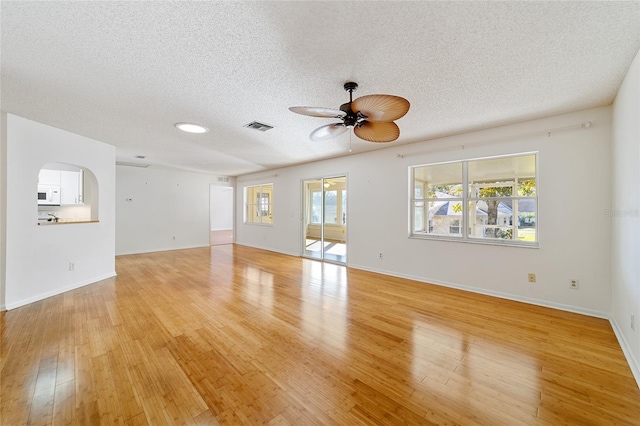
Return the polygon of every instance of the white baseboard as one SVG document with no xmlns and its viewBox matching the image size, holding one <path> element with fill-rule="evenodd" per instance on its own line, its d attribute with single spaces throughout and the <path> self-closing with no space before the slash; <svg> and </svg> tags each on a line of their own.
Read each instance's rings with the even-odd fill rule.
<svg viewBox="0 0 640 426">
<path fill-rule="evenodd" d="M 640 364 L 634 356 L 632 351 L 621 330 L 619 326 L 613 317 L 610 320 L 611 325 L 629 365 L 633 375 L 639 388 L 640 388 Z"/>
<path fill-rule="evenodd" d="M 0 312 L 6 311 L 7 310 L 5 305 L 0 305 Z"/>
<path fill-rule="evenodd" d="M 111 278 L 117 275 L 115 271 L 114 272 L 95 277 L 93 278 L 64 287 L 60 288 L 21 300 L 17 302 L 6 304 L 6 309 L 9 310 L 13 309 L 32 303 L 51 297 L 58 295 L 65 292 L 69 291 L 88 285 L 93 284 L 99 281 L 106 279 Z"/>
</svg>

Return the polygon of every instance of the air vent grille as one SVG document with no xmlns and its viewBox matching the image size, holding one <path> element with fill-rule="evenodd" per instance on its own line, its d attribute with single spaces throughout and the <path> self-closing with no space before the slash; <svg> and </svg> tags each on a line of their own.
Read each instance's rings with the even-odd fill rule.
<svg viewBox="0 0 640 426">
<path fill-rule="evenodd" d="M 264 132 L 273 128 L 274 127 L 267 124 L 255 121 L 252 122 L 247 124 L 243 127 L 253 129 Z"/>
<path fill-rule="evenodd" d="M 218 177 L 218 182 L 229 182 L 229 177 Z"/>
</svg>

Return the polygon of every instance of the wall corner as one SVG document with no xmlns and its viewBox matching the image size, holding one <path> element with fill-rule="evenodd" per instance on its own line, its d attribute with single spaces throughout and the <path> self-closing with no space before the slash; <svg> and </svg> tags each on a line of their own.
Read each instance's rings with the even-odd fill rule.
<svg viewBox="0 0 640 426">
<path fill-rule="evenodd" d="M 5 301 L 6 277 L 6 233 L 7 179 L 7 114 L 4 112 L 0 112 L 0 312 L 6 310 Z"/>
</svg>

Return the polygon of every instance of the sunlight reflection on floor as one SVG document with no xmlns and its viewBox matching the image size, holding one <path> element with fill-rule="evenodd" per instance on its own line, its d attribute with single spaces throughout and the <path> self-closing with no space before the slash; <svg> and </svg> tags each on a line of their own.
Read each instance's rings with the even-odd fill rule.
<svg viewBox="0 0 640 426">
<path fill-rule="evenodd" d="M 325 241 L 323 246 L 320 240 L 308 239 L 306 241 L 305 251 L 304 255 L 310 257 L 318 259 L 322 259 L 322 251 L 324 248 L 324 260 L 335 261 L 335 262 L 346 263 L 346 243 Z"/>
</svg>

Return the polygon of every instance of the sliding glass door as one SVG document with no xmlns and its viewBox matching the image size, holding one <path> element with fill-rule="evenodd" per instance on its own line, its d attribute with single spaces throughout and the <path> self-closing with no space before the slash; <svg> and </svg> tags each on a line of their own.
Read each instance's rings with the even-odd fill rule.
<svg viewBox="0 0 640 426">
<path fill-rule="evenodd" d="M 347 244 L 347 195 L 346 176 L 336 176 L 303 181 L 304 218 L 303 223 L 303 256 L 311 258 L 346 264 Z"/>
</svg>

